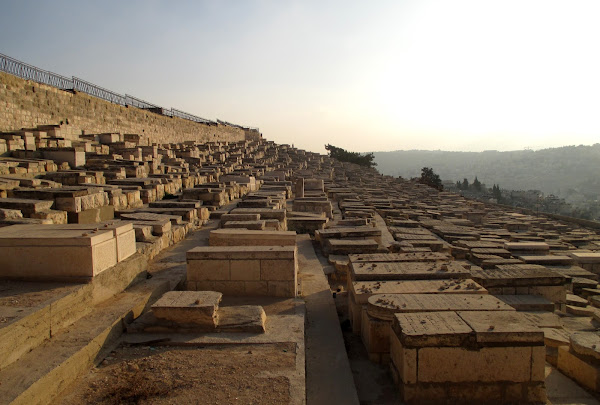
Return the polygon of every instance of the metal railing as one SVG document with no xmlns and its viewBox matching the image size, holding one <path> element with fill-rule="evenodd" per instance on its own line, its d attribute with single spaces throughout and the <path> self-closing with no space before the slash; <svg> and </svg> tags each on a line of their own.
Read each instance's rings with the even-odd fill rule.
<svg viewBox="0 0 600 405">
<path fill-rule="evenodd" d="M 73 83 L 72 79 L 47 71 L 43 70 L 31 65 L 22 62 L 8 56 L 0 53 L 0 70 L 15 76 L 45 84 L 65 90 L 73 89 Z"/>
<path fill-rule="evenodd" d="M 126 105 L 136 107 L 142 109 L 162 109 L 162 107 L 153 104 L 137 98 L 133 96 L 126 94 L 125 95 L 125 99 Z"/>
<path fill-rule="evenodd" d="M 52 86 L 64 90 L 70 90 L 79 91 L 110 102 L 124 106 L 130 106 L 151 111 L 158 114 L 171 117 L 177 117 L 199 123 L 213 125 L 219 123 L 243 129 L 253 129 L 258 130 L 258 128 L 243 127 L 223 121 L 213 121 L 172 108 L 170 110 L 148 102 L 127 94 L 122 95 L 94 84 L 75 77 L 69 78 L 47 71 L 43 70 L 0 53 L 0 70 L 21 78 Z"/>
<path fill-rule="evenodd" d="M 75 77 L 73 77 L 73 90 L 80 91 L 116 104 L 126 106 L 126 97 L 119 94 L 103 88 Z"/>
<path fill-rule="evenodd" d="M 176 116 L 180 118 L 186 119 L 197 122 L 202 123 L 215 124 L 215 122 L 210 120 L 181 111 L 174 108 L 171 108 L 171 109 L 173 116 Z"/>
<path fill-rule="evenodd" d="M 226 125 L 237 128 L 245 130 L 254 130 L 258 131 L 260 129 L 257 127 L 247 127 L 231 123 L 223 120 L 217 119 L 217 123 L 224 125 Z"/>
</svg>

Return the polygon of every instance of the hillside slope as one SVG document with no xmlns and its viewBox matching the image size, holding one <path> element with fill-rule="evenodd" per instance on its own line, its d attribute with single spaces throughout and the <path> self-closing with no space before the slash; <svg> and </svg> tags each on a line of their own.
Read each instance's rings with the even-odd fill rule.
<svg viewBox="0 0 600 405">
<path fill-rule="evenodd" d="M 497 183 L 504 189 L 522 190 L 535 189 L 565 197 L 575 192 L 591 196 L 600 194 L 600 143 L 589 146 L 569 146 L 532 151 L 528 150 L 503 152 L 495 151 L 473 152 L 424 151 L 418 150 L 383 152 L 374 152 L 378 170 L 382 173 L 407 178 L 419 176 L 422 167 L 431 167 L 444 180 L 458 181 L 467 178 L 471 183 L 475 176 L 489 187 Z"/>
</svg>

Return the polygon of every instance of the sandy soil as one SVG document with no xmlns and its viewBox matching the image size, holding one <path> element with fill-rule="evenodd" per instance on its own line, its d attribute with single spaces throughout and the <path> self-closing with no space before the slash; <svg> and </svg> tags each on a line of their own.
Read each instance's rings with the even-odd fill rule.
<svg viewBox="0 0 600 405">
<path fill-rule="evenodd" d="M 290 399 L 288 378 L 277 374 L 278 370 L 295 368 L 295 345 L 286 343 L 275 344 L 189 347 L 155 346 L 121 347 L 112 353 L 100 365 L 74 384 L 74 390 L 66 395 L 60 403 L 65 405 L 86 404 L 278 404 L 288 404 Z"/>
</svg>

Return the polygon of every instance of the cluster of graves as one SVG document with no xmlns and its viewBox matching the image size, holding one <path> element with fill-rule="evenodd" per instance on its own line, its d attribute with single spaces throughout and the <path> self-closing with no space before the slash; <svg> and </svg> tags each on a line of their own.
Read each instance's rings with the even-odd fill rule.
<svg viewBox="0 0 600 405">
<path fill-rule="evenodd" d="M 360 335 L 372 361 L 388 366 L 404 401 L 455 400 L 545 402 L 546 362 L 590 390 L 600 391 L 600 336 L 596 330 L 600 317 L 600 234 L 570 223 L 508 211 L 405 180 L 381 175 L 375 171 L 265 140 L 147 145 L 138 135 L 69 133 L 62 126 L 44 126 L 0 135 L 0 212 L 0 278 L 30 282 L 91 283 L 143 256 L 147 261 L 212 220 L 217 224 L 205 244 L 187 250 L 185 282 L 167 289 L 129 329 L 136 332 L 177 331 L 264 333 L 268 319 L 262 307 L 256 305 L 218 306 L 224 296 L 299 297 L 297 233 L 309 233 L 336 270 L 329 278 L 347 291 L 348 313 L 353 332 Z M 1 317 L 0 335 L 9 336 L 9 329 L 21 318 L 17 315 Z M 18 352 L 25 353 L 40 345 L 45 337 L 22 343 Z M 0 364 L 3 368 L 20 359 L 15 354 Z M 134 274 L 121 288 L 133 284 Z"/>
<path fill-rule="evenodd" d="M 597 300 L 600 265 L 600 235 L 595 231 L 551 220 L 543 216 L 530 216 L 467 200 L 456 194 L 441 192 L 417 183 L 377 175 L 355 167 L 343 166 L 325 186 L 328 197 L 340 208 L 339 217 L 316 232 L 316 239 L 337 270 L 336 277 L 347 285 L 349 317 L 353 332 L 360 335 L 371 360 L 389 366 L 404 401 L 440 400 L 466 400 L 516 402 L 545 402 L 545 366 L 547 362 L 590 390 L 598 392 L 600 306 Z"/>
</svg>

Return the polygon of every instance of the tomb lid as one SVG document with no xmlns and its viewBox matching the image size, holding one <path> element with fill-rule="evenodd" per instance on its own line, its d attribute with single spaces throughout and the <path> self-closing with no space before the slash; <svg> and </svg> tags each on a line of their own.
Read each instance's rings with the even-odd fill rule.
<svg viewBox="0 0 600 405">
<path fill-rule="evenodd" d="M 588 356 L 592 358 L 597 361 L 600 361 L 600 335 L 596 332 L 574 332 L 570 337 L 570 341 L 571 347 L 575 353 L 584 356 Z"/>
<path fill-rule="evenodd" d="M 544 242 L 538 242 L 530 241 L 528 242 L 508 242 L 504 243 L 504 248 L 508 250 L 549 250 L 549 245 Z"/>
<path fill-rule="evenodd" d="M 533 324 L 541 328 L 562 328 L 563 326 L 560 316 L 552 312 L 544 311 L 537 311 L 533 310 L 531 311 L 518 311 L 522 314 Z"/>
<path fill-rule="evenodd" d="M 379 319 L 391 320 L 394 313 L 411 313 L 424 312 L 457 311 L 461 310 L 466 311 L 477 310 L 492 311 L 515 311 L 513 308 L 492 295 L 473 294 L 469 295 L 447 294 L 441 293 L 439 294 L 382 294 L 374 295 L 368 298 L 368 303 L 367 310 L 370 315 Z"/>
<path fill-rule="evenodd" d="M 569 345 L 570 339 L 570 333 L 564 329 L 550 328 L 542 328 L 544 335 L 545 345 L 547 346 L 554 347 L 566 345 Z"/>
<path fill-rule="evenodd" d="M 530 343 L 543 344 L 543 331 L 532 323 L 529 319 L 519 312 L 503 311 L 460 311 L 456 313 L 474 330 L 477 343 L 501 343 L 509 345 L 511 343 Z"/>
<path fill-rule="evenodd" d="M 392 325 L 392 329 L 404 347 L 448 347 L 463 346 L 468 340 L 473 331 L 471 327 L 455 312 L 451 311 L 446 311 L 442 312 L 408 313 L 400 313 L 394 314 Z"/>
<path fill-rule="evenodd" d="M 436 294 L 443 292 L 447 294 L 488 294 L 487 290 L 472 280 L 470 279 L 449 279 L 445 280 L 412 280 L 396 281 L 392 280 L 384 281 L 360 281 L 351 283 L 351 297 L 357 304 L 366 304 L 369 297 L 374 294 L 404 294 L 408 293 L 427 294 Z"/>
<path fill-rule="evenodd" d="M 563 285 L 567 282 L 567 278 L 546 268 L 514 268 L 504 269 L 504 265 L 497 265 L 503 269 L 489 269 L 485 270 L 471 269 L 471 277 L 482 285 L 487 288 L 493 287 L 520 286 L 537 286 L 542 285 L 546 286 L 553 285 Z"/>
<path fill-rule="evenodd" d="M 357 281 L 364 280 L 399 280 L 408 279 L 412 280 L 423 279 L 435 279 L 466 278 L 470 278 L 470 272 L 458 263 L 452 262 L 447 263 L 425 262 L 380 262 L 376 263 L 370 262 L 350 263 L 352 279 Z"/>
<path fill-rule="evenodd" d="M 581 252 L 575 251 L 573 252 L 569 252 L 569 254 L 576 262 L 581 263 L 600 263 L 600 253 L 592 252 Z"/>
<path fill-rule="evenodd" d="M 363 262 L 410 262 L 415 261 L 419 262 L 440 261 L 448 261 L 449 257 L 443 253 L 435 252 L 425 252 L 421 253 L 384 253 L 362 254 L 349 254 L 350 261 L 358 263 Z"/>
<path fill-rule="evenodd" d="M 498 299 L 518 310 L 541 310 L 554 311 L 554 304 L 550 301 L 544 297 L 537 295 L 533 295 L 522 294 L 518 295 L 497 295 Z"/>
<path fill-rule="evenodd" d="M 0 246 L 92 246 L 114 238 L 113 230 L 101 228 L 97 230 L 77 229 L 64 229 L 56 228 L 52 225 L 14 225 L 6 227 L 0 228 Z"/>
</svg>

